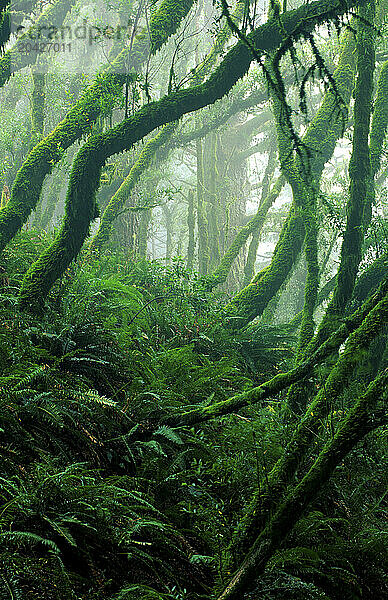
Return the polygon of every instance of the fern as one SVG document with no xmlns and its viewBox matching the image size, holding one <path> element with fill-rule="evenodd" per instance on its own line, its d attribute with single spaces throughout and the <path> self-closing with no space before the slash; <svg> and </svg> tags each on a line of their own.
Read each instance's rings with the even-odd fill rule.
<svg viewBox="0 0 388 600">
<path fill-rule="evenodd" d="M 10 532 L 4 532 L 0 533 L 0 539 L 6 544 L 12 544 L 26 546 L 34 546 L 38 544 L 42 544 L 44 546 L 48 549 L 56 553 L 60 553 L 58 546 L 51 540 L 42 537 L 32 532 L 16 531 Z"/>
</svg>

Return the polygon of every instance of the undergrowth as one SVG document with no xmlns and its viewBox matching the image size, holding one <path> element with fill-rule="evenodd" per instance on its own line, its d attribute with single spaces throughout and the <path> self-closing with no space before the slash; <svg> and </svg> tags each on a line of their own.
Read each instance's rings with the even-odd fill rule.
<svg viewBox="0 0 388 600">
<path fill-rule="evenodd" d="M 17 293 L 21 278 L 33 256 L 36 234 L 25 232 L 18 236 L 3 258 L 0 303 L 0 599 L 51 600 L 77 599 L 100 600 L 197 600 L 210 597 L 213 580 L 224 573 L 229 542 L 250 495 L 263 481 L 285 446 L 290 432 L 283 420 L 280 397 L 197 428 L 171 428 L 162 423 L 169 413 L 219 401 L 252 387 L 292 365 L 294 340 L 284 330 L 256 325 L 236 335 L 222 329 L 222 297 L 203 291 L 195 274 L 187 272 L 178 259 L 170 267 L 115 255 L 96 263 L 85 256 L 75 263 L 53 290 L 43 315 L 34 317 L 17 312 Z M 249 599 L 351 599 L 384 597 L 388 590 L 386 576 L 386 544 L 382 524 L 387 514 L 383 462 L 384 434 L 381 430 L 350 454 L 310 511 L 298 524 L 284 547 L 271 560 Z M 322 436 L 331 436 L 329 421 Z M 39 244 L 49 243 L 42 235 Z"/>
</svg>

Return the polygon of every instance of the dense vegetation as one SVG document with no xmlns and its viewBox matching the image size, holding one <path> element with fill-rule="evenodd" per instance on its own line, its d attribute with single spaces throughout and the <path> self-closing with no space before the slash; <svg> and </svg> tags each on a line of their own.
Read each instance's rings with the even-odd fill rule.
<svg viewBox="0 0 388 600">
<path fill-rule="evenodd" d="M 387 173 L 388 86 L 387 0 L 318 0 L 263 4 L 238 0 L 235 4 L 164 0 L 158 2 L 65 0 L 0 2 L 0 436 L 0 600 L 310 600 L 371 600 L 388 598 L 387 494 L 388 300 Z"/>
</svg>

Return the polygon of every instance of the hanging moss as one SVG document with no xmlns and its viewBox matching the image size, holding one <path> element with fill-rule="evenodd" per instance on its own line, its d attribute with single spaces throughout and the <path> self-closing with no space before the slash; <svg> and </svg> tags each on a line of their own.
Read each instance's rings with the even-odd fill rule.
<svg viewBox="0 0 388 600">
<path fill-rule="evenodd" d="M 158 101 L 152 102 L 144 106 L 134 115 L 100 136 L 90 138 L 80 152 L 75 161 L 70 179 L 65 224 L 54 243 L 28 272 L 21 291 L 21 307 L 28 307 L 40 304 L 55 280 L 62 274 L 69 263 L 77 254 L 88 232 L 90 223 L 95 214 L 95 196 L 98 186 L 101 169 L 108 157 L 128 149 L 137 141 L 159 126 L 178 119 L 184 114 L 203 107 L 224 96 L 248 70 L 252 56 L 246 45 L 239 42 L 230 50 L 212 76 L 204 83 L 198 86 L 174 92 Z M 10 202 L 0 213 L 0 251 L 20 226 L 22 220 L 36 204 L 37 187 L 41 187 L 44 177 L 51 169 L 53 163 L 63 154 L 63 147 L 53 146 L 53 139 L 57 138 L 54 131 L 31 152 L 16 179 L 14 190 L 20 190 L 18 201 Z M 310 31 L 319 23 L 325 22 L 329 18 L 347 10 L 350 4 L 344 4 L 342 0 L 320 1 L 288 12 L 282 18 L 284 32 L 292 32 L 295 39 Z M 278 31 L 278 23 L 271 20 L 250 34 L 251 41 L 262 50 L 272 49 L 281 42 L 284 33 Z M 63 132 L 63 122 L 55 131 L 60 131 L 59 138 L 74 139 L 74 129 L 80 130 L 79 102 L 67 118 L 69 129 Z M 97 81 L 87 92 L 86 97 L 90 97 L 91 106 L 96 106 L 95 88 Z M 291 221 L 300 230 L 299 218 L 293 214 Z M 294 255 L 295 241 L 295 237 L 291 241 L 290 253 Z M 80 221 L 73 218 L 78 212 Z M 79 210 L 78 203 L 86 208 Z M 25 198 L 29 199 L 27 211 Z"/>
<path fill-rule="evenodd" d="M 367 209 L 370 213 L 370 207 L 366 208 L 366 204 L 370 203 L 373 186 L 371 179 L 372 175 L 370 164 L 369 136 L 373 85 L 373 76 L 375 64 L 375 42 L 376 32 L 368 23 L 374 23 L 374 3 L 359 10 L 363 20 L 358 22 L 357 43 L 357 67 L 358 73 L 355 89 L 353 147 L 349 166 L 350 186 L 350 192 L 347 207 L 347 218 L 341 251 L 340 263 L 338 271 L 336 287 L 318 331 L 317 340 L 313 340 L 312 344 L 319 344 L 338 326 L 352 293 L 362 255 L 363 230 L 364 214 Z"/>
<path fill-rule="evenodd" d="M 250 284 L 234 297 L 226 308 L 226 312 L 228 320 L 227 325 L 234 328 L 242 327 L 258 316 L 262 314 L 268 303 L 277 292 L 293 266 L 302 246 L 304 235 L 302 216 L 298 215 L 299 219 L 294 215 L 293 223 L 294 229 L 290 228 L 289 220 L 285 223 L 281 237 L 275 249 L 271 264 L 256 276 Z M 337 95 L 329 90 L 325 95 L 320 108 L 310 124 L 302 140 L 305 145 L 311 149 L 312 156 L 309 163 L 309 170 L 317 185 L 326 162 L 330 159 L 333 153 L 338 139 L 342 135 L 345 117 L 344 109 L 339 112 Z M 338 90 L 342 97 L 345 106 L 349 105 L 355 69 L 354 44 L 352 32 L 346 31 L 342 41 L 342 49 L 338 66 L 333 75 Z M 282 151 L 283 165 L 291 182 L 298 186 L 300 179 L 300 166 L 291 159 L 289 140 L 279 131 L 285 145 Z"/>
<path fill-rule="evenodd" d="M 158 150 L 169 141 L 176 131 L 178 123 L 173 122 L 163 126 L 160 132 L 153 138 L 147 142 L 127 177 L 119 189 L 111 199 L 106 207 L 102 216 L 99 228 L 90 244 L 90 251 L 99 253 L 109 238 L 114 222 L 124 206 L 132 191 L 138 182 L 142 174 L 146 171 Z M 214 63 L 219 53 L 223 49 L 223 44 L 229 37 L 230 33 L 223 28 L 220 34 L 216 37 L 216 41 L 208 55 L 192 77 L 197 82 L 201 81 Z M 169 153 L 164 152 L 164 159 Z M 221 45 L 220 38 L 223 42 Z"/>
<path fill-rule="evenodd" d="M 61 158 L 65 150 L 71 146 L 76 140 L 90 132 L 92 124 L 100 117 L 109 114 L 114 106 L 119 92 L 126 79 L 126 69 L 138 67 L 148 56 L 148 46 L 145 41 L 145 34 L 141 33 L 134 41 L 131 52 L 127 47 L 116 57 L 105 71 L 96 78 L 58 126 L 42 141 L 30 153 L 18 173 L 15 180 L 10 201 L 6 207 L 0 211 L 0 253 L 17 232 L 37 205 L 45 178 Z M 181 6 L 176 0 L 163 0 L 155 14 L 155 19 L 157 13 L 166 15 L 164 34 L 158 37 L 158 45 L 154 45 L 155 50 L 177 30 L 184 11 L 179 10 L 180 19 L 173 12 L 174 7 Z M 188 11 L 188 2 L 183 2 L 184 10 Z M 158 123 L 163 124 L 168 121 Z"/>
<path fill-rule="evenodd" d="M 279 158 L 282 172 L 292 189 L 294 207 L 300 213 L 304 231 L 304 245 L 307 270 L 304 304 L 297 353 L 297 360 L 301 357 L 306 345 L 314 333 L 314 311 L 316 303 L 319 285 L 318 249 L 317 240 L 318 230 L 316 220 L 316 200 L 319 187 L 311 168 L 310 163 L 314 156 L 305 152 L 304 146 L 300 144 L 298 148 L 294 149 L 294 139 L 296 135 L 293 129 L 293 125 L 288 114 L 288 107 L 279 95 L 279 91 L 270 85 L 270 90 L 276 126 Z M 277 71 L 272 59 L 268 64 L 267 70 L 274 82 L 276 81 Z"/>
</svg>

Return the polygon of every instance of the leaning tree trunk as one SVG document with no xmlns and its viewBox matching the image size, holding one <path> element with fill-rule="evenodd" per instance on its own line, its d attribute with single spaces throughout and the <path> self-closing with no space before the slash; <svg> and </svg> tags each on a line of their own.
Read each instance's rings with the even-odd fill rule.
<svg viewBox="0 0 388 600">
<path fill-rule="evenodd" d="M 127 47 L 117 56 L 103 73 L 99 74 L 80 99 L 56 128 L 37 145 L 30 153 L 16 176 L 10 201 L 0 212 L 0 253 L 14 236 L 35 208 L 39 200 L 44 180 L 61 158 L 65 150 L 81 137 L 90 133 L 90 127 L 99 117 L 110 113 L 116 101 L 117 95 L 125 81 L 128 67 L 135 68 L 145 61 L 149 53 L 148 30 L 139 32 L 130 51 Z M 188 13 L 192 5 L 192 0 L 164 0 L 152 15 L 149 26 L 151 41 L 151 52 L 155 53 L 177 29 L 181 21 Z"/>
<path fill-rule="evenodd" d="M 228 584 L 218 596 L 216 600 L 234 600 L 241 599 L 245 591 L 254 585 L 255 580 L 261 575 L 268 561 L 281 546 L 285 539 L 309 506 L 321 492 L 322 488 L 332 475 L 337 467 L 351 450 L 370 432 L 379 427 L 388 423 L 388 417 L 386 409 L 386 403 L 388 396 L 388 373 L 383 373 L 372 382 L 366 391 L 356 402 L 331 440 L 327 442 L 308 472 L 297 485 L 289 490 L 284 500 L 278 503 L 273 515 L 250 547 L 242 563 Z"/>
<path fill-rule="evenodd" d="M 156 128 L 169 122 L 179 119 L 182 115 L 205 106 L 224 96 L 247 71 L 253 58 L 250 49 L 239 41 L 226 55 L 218 67 L 205 83 L 194 87 L 173 92 L 160 100 L 144 106 L 134 115 L 107 132 L 90 138 L 80 151 L 74 163 L 68 190 L 64 223 L 55 241 L 30 269 L 25 278 L 20 295 L 20 307 L 25 308 L 36 309 L 40 306 L 55 280 L 60 277 L 72 260 L 78 253 L 89 231 L 89 225 L 96 215 L 95 196 L 99 184 L 102 167 L 110 156 L 130 148 L 133 144 Z M 284 35 L 292 33 L 294 40 L 310 31 L 317 25 L 348 9 L 340 0 L 319 0 L 309 6 L 289 11 L 282 16 L 282 28 L 279 32 L 278 20 L 272 20 L 249 34 L 250 41 L 258 48 L 263 51 L 271 50 L 281 43 Z M 32 152 L 27 161 L 36 166 L 36 155 Z M 0 215 L 0 239 L 3 222 Z M 351 4 L 357 0 L 349 0 Z M 15 227 L 16 221 L 11 219 Z M 306 22 L 306 15 L 310 16 Z"/>
<path fill-rule="evenodd" d="M 259 273 L 250 284 L 234 297 L 226 308 L 226 312 L 229 327 L 234 328 L 242 327 L 258 316 L 262 314 L 268 303 L 277 292 L 293 266 L 300 252 L 304 238 L 304 232 L 302 216 L 292 210 L 285 224 L 279 241 L 275 249 L 271 265 Z M 339 64 L 333 75 L 338 91 L 344 100 L 343 111 L 338 111 L 338 94 L 331 91 L 326 93 L 320 108 L 310 124 L 302 140 L 304 144 L 313 153 L 310 166 L 315 182 L 319 181 L 325 165 L 332 155 L 338 140 L 342 134 L 344 125 L 346 120 L 345 109 L 349 105 L 355 72 L 354 47 L 353 34 L 348 31 L 344 37 Z"/>
<path fill-rule="evenodd" d="M 375 293 L 338 328 L 323 344 L 304 361 L 288 372 L 281 373 L 260 385 L 245 392 L 240 393 L 230 398 L 205 407 L 196 408 L 181 414 L 175 414 L 168 417 L 165 422 L 172 426 L 191 426 L 195 424 L 205 422 L 221 416 L 237 412 L 243 408 L 260 403 L 287 388 L 292 384 L 303 379 L 311 374 L 315 366 L 323 361 L 341 346 L 347 339 L 349 335 L 357 330 L 360 339 L 349 343 L 351 348 L 355 348 L 363 352 L 362 341 L 362 335 L 367 334 L 366 340 L 367 348 L 372 338 L 376 336 L 379 328 L 387 317 L 384 302 L 379 313 L 375 314 L 370 322 L 366 320 L 375 308 L 380 305 L 383 300 L 387 303 L 388 279 L 385 279 Z M 352 350 L 350 350 L 347 365 L 350 365 Z M 358 355 L 354 355 L 354 360 L 357 365 Z M 365 329 L 360 329 L 365 320 Z M 368 332 L 369 325 L 373 326 L 372 330 Z"/>
<path fill-rule="evenodd" d="M 253 231 L 244 268 L 244 278 L 243 287 L 247 286 L 251 281 L 254 275 L 256 259 L 260 240 L 261 229 L 264 222 L 264 218 L 259 225 L 261 225 Z M 275 168 L 276 160 L 276 154 L 275 150 L 272 146 L 269 151 L 268 160 L 261 185 L 260 203 L 258 208 L 258 212 L 262 208 L 262 204 L 269 194 L 271 180 L 272 180 Z M 268 206 L 269 211 L 270 206 Z"/>
<path fill-rule="evenodd" d="M 331 410 L 335 401 L 349 382 L 354 371 L 359 365 L 360 356 L 366 354 L 374 339 L 378 336 L 388 320 L 388 279 L 376 294 L 372 303 L 385 291 L 385 295 L 369 312 L 356 330 L 349 336 L 344 349 L 330 373 L 326 381 L 308 407 L 304 416 L 298 425 L 282 455 L 272 470 L 268 477 L 265 490 L 255 494 L 249 507 L 240 523 L 234 542 L 236 555 L 240 555 L 244 553 L 261 527 L 272 507 L 274 498 L 280 498 L 289 484 L 322 426 L 325 418 Z M 366 301 L 365 308 L 371 306 L 370 301 Z M 320 348 L 327 348 L 326 341 Z M 342 325 L 337 332 L 341 330 Z"/>
</svg>

